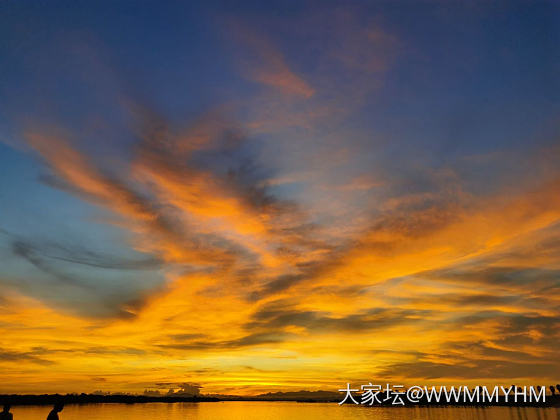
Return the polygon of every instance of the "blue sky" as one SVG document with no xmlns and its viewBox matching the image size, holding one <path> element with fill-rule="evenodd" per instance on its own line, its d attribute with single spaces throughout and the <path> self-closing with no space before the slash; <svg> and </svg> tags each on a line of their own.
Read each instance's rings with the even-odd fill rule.
<svg viewBox="0 0 560 420">
<path fill-rule="evenodd" d="M 482 318 L 552 316 L 557 301 L 538 294 L 558 287 L 555 275 L 531 292 L 534 278 L 517 269 L 557 270 L 553 251 L 538 259 L 534 249 L 550 250 L 556 236 L 559 116 L 559 4 L 552 1 L 441 2 L 437 1 L 356 2 L 78 2 L 4 1 L 0 6 L 0 281 L 8 300 L 26 297 L 58 314 L 97 321 L 138 319 L 159 301 L 174 302 L 183 282 L 193 282 L 185 301 L 192 305 L 203 296 L 220 304 L 246 307 L 248 318 L 230 327 L 240 335 L 250 324 L 266 330 L 255 339 L 207 337 L 208 344 L 191 343 L 188 348 L 235 347 L 233 343 L 289 342 L 299 328 L 309 328 L 329 305 L 304 297 L 337 289 L 361 318 L 395 313 L 414 318 L 400 306 L 404 297 L 389 296 L 400 282 L 414 284 L 407 302 L 424 306 L 411 296 L 429 289 L 458 294 L 455 301 L 470 302 L 456 287 L 474 281 L 465 273 L 472 268 L 494 298 L 487 308 L 466 307 L 436 315 L 450 324 L 476 310 Z M 255 321 L 266 308 L 286 301 L 301 313 L 271 340 L 272 320 Z M 493 290 L 496 267 L 511 269 L 519 290 Z M 446 347 L 441 343 L 411 361 L 424 376 L 427 356 Z M 326 324 L 339 329 L 338 319 L 353 315 L 333 306 Z M 501 292 L 500 305 L 515 294 L 516 310 L 494 307 Z M 362 298 L 387 293 L 387 302 Z M 539 312 L 534 306 L 535 293 L 546 309 Z M 290 300 L 300 296 L 305 309 Z M 301 326 L 303 314 L 314 321 Z M 379 365 L 379 373 L 392 368 Z"/>
</svg>

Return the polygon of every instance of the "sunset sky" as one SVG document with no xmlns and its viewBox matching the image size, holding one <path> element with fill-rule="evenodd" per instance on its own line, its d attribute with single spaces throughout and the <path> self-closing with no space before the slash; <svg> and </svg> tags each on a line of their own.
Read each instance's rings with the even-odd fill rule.
<svg viewBox="0 0 560 420">
<path fill-rule="evenodd" d="M 456 384 L 548 384 L 560 381 L 560 2 L 551 1 L 282 1 L 278 2 L 34 1 L 3 0 L 0 4 L 0 393 L 109 392 L 180 389 L 183 383 L 201 384 L 203 393 L 255 394 L 268 391 L 335 390 L 349 383 Z"/>
</svg>

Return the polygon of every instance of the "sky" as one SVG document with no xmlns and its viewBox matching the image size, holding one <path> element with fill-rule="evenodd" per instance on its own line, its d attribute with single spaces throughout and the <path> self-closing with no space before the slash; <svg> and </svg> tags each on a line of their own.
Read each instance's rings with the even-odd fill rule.
<svg viewBox="0 0 560 420">
<path fill-rule="evenodd" d="M 337 390 L 347 384 L 550 384 L 560 379 L 560 85 L 560 4 L 553 1 L 363 1 L 239 2 L 17 1 L 0 2 L 0 393 L 179 391 L 201 386 L 201 392 L 246 395 L 278 391 Z"/>
</svg>

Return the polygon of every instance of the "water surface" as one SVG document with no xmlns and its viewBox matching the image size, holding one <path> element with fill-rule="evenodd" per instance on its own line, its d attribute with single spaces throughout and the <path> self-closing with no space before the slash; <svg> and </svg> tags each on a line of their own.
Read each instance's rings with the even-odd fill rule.
<svg viewBox="0 0 560 420">
<path fill-rule="evenodd" d="M 366 420 L 476 420 L 480 419 L 497 420 L 517 419 L 522 420 L 560 420 L 560 408 L 510 407 L 401 407 L 397 408 L 385 407 L 367 407 L 351 405 L 340 406 L 335 403 L 260 402 L 240 402 L 169 403 L 123 404 L 103 404 L 67 405 L 60 415 L 60 420 L 205 420 Z M 17 406 L 12 409 L 14 420 L 45 420 L 51 407 L 45 406 Z"/>
</svg>

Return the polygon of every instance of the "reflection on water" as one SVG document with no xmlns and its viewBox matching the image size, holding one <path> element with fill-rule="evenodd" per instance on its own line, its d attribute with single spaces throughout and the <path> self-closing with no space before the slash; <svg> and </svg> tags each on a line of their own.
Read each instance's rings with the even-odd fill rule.
<svg viewBox="0 0 560 420">
<path fill-rule="evenodd" d="M 402 407 L 398 408 L 384 407 L 367 407 L 351 405 L 339 406 L 335 403 L 258 402 L 213 402 L 211 403 L 154 403 L 129 405 L 123 404 L 106 404 L 72 405 L 66 406 L 60 416 L 60 420 L 149 420 L 305 420 L 359 420 L 363 419 L 374 420 L 476 420 L 480 419 L 497 420 L 560 420 L 560 408 L 502 407 L 477 408 L 471 407 Z M 11 407 L 15 420 L 45 420 L 51 407 L 47 406 Z"/>
</svg>

